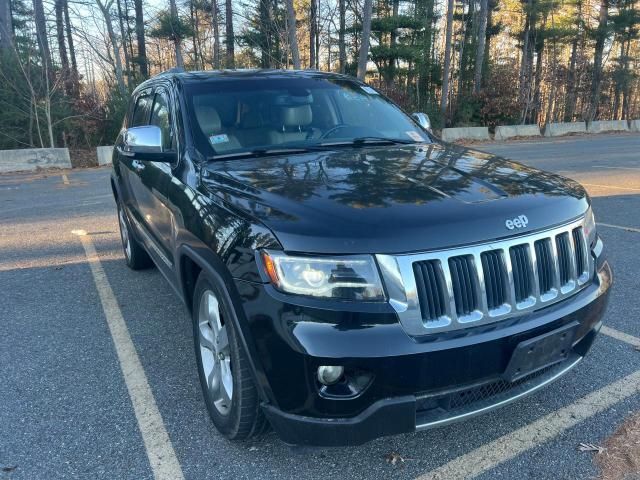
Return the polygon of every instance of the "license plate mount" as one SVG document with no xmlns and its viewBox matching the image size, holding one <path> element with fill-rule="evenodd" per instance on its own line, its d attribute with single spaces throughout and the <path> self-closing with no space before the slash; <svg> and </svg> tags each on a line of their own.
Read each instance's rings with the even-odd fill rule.
<svg viewBox="0 0 640 480">
<path fill-rule="evenodd" d="M 520 342 L 513 352 L 512 356 L 503 376 L 507 380 L 512 382 L 559 362 L 566 360 L 571 353 L 571 348 L 574 340 L 578 322 L 572 322 L 560 328 L 539 336 Z"/>
</svg>

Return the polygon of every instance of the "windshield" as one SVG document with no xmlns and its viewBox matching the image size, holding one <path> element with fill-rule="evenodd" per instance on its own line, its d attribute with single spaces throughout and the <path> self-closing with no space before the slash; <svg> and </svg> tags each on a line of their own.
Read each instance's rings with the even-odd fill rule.
<svg viewBox="0 0 640 480">
<path fill-rule="evenodd" d="M 368 86 L 347 79 L 321 77 L 273 78 L 255 77 L 248 79 L 218 80 L 189 85 L 185 87 L 194 138 L 198 149 L 207 156 L 225 155 L 236 153 L 289 148 L 308 148 L 339 145 L 362 144 L 364 140 L 382 141 L 386 139 L 400 143 L 429 142 L 429 136 L 409 117 L 395 105 Z"/>
</svg>

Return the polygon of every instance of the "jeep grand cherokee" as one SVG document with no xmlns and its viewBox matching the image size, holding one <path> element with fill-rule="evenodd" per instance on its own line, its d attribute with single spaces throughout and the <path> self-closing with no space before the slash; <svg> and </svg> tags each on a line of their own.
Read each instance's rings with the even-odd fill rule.
<svg viewBox="0 0 640 480">
<path fill-rule="evenodd" d="M 409 116 L 375 89 L 346 76 L 308 71 L 224 71 L 220 72 L 168 72 L 143 83 L 135 91 L 114 151 L 112 181 L 126 262 L 133 270 L 155 264 L 191 312 L 197 365 L 206 407 L 216 428 L 229 439 L 249 438 L 271 426 L 286 443 L 321 445 L 359 444 L 380 436 L 420 430 L 470 417 L 530 394 L 568 372 L 584 357 L 601 325 L 612 280 L 586 192 L 573 181 L 490 155 L 443 143 L 431 135 L 426 115 Z"/>
</svg>

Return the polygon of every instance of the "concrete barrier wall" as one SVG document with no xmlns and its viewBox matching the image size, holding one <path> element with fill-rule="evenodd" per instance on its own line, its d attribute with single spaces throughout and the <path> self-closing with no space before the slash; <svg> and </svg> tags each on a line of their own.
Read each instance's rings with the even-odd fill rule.
<svg viewBox="0 0 640 480">
<path fill-rule="evenodd" d="M 565 123 L 549 123 L 545 129 L 544 136 L 547 137 L 552 137 L 565 135 L 573 133 L 586 133 L 587 131 L 585 122 L 569 122 Z"/>
<path fill-rule="evenodd" d="M 44 149 L 27 149 L 5 150 L 0 150 L 0 172 L 27 171 L 31 171 L 40 168 L 72 168 L 68 148 L 46 148 Z"/>
<path fill-rule="evenodd" d="M 630 131 L 635 132 L 640 132 L 640 119 L 636 119 L 638 120 L 630 120 L 629 125 L 630 123 Z"/>
<path fill-rule="evenodd" d="M 495 140 L 505 140 L 510 138 L 519 137 L 524 137 L 541 136 L 540 127 L 536 124 L 531 125 L 521 125 L 501 126 L 497 126 L 495 132 Z"/>
<path fill-rule="evenodd" d="M 460 127 L 458 128 L 444 128 L 442 131 L 442 140 L 449 142 L 462 139 L 471 140 L 490 140 L 488 127 Z"/>
<path fill-rule="evenodd" d="M 111 165 L 112 161 L 113 146 L 100 146 L 96 148 L 97 154 L 98 165 L 102 166 L 103 165 Z"/>
<path fill-rule="evenodd" d="M 626 120 L 610 120 L 606 121 L 593 121 L 589 122 L 587 129 L 588 133 L 598 133 L 610 131 L 629 131 L 629 127 Z"/>
</svg>

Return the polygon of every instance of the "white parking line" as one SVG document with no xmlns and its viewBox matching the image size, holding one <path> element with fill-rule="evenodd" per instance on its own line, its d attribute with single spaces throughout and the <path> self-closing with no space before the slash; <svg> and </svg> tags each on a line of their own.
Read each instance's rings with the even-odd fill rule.
<svg viewBox="0 0 640 480">
<path fill-rule="evenodd" d="M 583 397 L 571 404 L 548 414 L 529 424 L 467 453 L 419 477 L 415 480 L 435 480 L 473 478 L 553 438 L 579 423 L 600 413 L 623 400 L 640 393 L 640 370 Z"/>
<path fill-rule="evenodd" d="M 85 252 L 102 305 L 131 401 L 153 473 L 155 480 L 180 480 L 184 478 L 181 468 L 146 377 L 145 373 L 130 336 L 117 301 L 109 283 L 92 241 L 84 230 L 74 230 L 73 233 L 79 236 Z"/>
<path fill-rule="evenodd" d="M 597 225 L 606 227 L 619 229 L 634 232 L 640 233 L 640 228 L 629 227 L 610 224 L 605 223 L 597 222 Z"/>
<path fill-rule="evenodd" d="M 606 335 L 616 339 L 623 342 L 627 343 L 637 348 L 640 348 L 640 338 L 631 335 L 612 328 L 607 326 L 602 326 L 600 332 Z"/>
<path fill-rule="evenodd" d="M 640 192 L 640 188 L 630 187 L 626 187 L 607 185 L 595 184 L 580 182 L 582 185 L 586 186 L 604 188 L 622 190 L 629 191 Z"/>
<path fill-rule="evenodd" d="M 66 174 L 62 174 L 62 178 L 63 184 L 68 185 L 70 184 L 68 177 Z"/>
<path fill-rule="evenodd" d="M 628 167 L 608 166 L 604 166 L 594 165 L 593 168 L 610 169 L 633 170 L 631 171 L 640 171 L 640 168 L 638 167 Z"/>
</svg>

